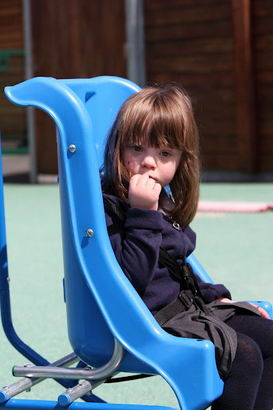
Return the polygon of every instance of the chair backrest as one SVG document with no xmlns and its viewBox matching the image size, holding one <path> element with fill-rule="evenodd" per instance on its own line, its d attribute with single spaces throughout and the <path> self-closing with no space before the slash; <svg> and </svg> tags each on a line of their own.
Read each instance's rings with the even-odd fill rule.
<svg viewBox="0 0 273 410">
<path fill-rule="evenodd" d="M 118 322 L 123 323 L 122 327 L 140 332 L 143 325 L 148 329 L 148 324 L 140 321 L 137 313 L 140 309 L 145 312 L 144 316 L 154 321 L 143 303 L 124 275 L 115 259 L 106 230 L 99 176 L 99 168 L 102 163 L 103 148 L 106 136 L 121 105 L 128 96 L 138 91 L 139 87 L 129 81 L 115 77 L 102 77 L 80 80 L 60 80 L 38 77 L 12 87 L 6 87 L 6 94 L 12 101 L 21 105 L 33 105 L 42 109 L 50 114 L 58 126 L 58 155 L 63 245 L 65 276 L 65 291 L 69 337 L 75 352 L 86 362 L 95 366 L 102 364 L 111 355 L 113 347 L 113 335 L 121 337 Z"/>
<path fill-rule="evenodd" d="M 123 102 L 132 94 L 140 90 L 140 88 L 135 84 L 125 79 L 107 76 L 103 76 L 90 79 L 80 79 L 58 80 L 59 84 L 64 84 L 70 88 L 84 104 L 85 108 L 90 116 L 92 128 L 92 142 L 95 146 L 99 166 L 103 165 L 103 156 L 106 140 L 110 129 Z"/>
<path fill-rule="evenodd" d="M 76 354 L 87 363 L 93 366 L 101 366 L 112 356 L 115 337 L 127 352 L 122 362 L 120 370 L 161 374 L 174 390 L 182 408 L 203 408 L 222 392 L 222 384 L 217 371 L 214 346 L 210 341 L 178 338 L 167 333 L 158 324 L 124 274 L 116 260 L 109 239 L 106 227 L 99 172 L 105 138 L 122 103 L 128 96 L 140 89 L 134 84 L 118 77 L 99 77 L 88 80 L 57 80 L 53 78 L 37 77 L 12 87 L 6 87 L 5 92 L 9 99 L 19 105 L 32 105 L 45 111 L 53 118 L 58 128 L 58 159 L 65 281 L 65 292 L 67 311 L 68 331 L 71 344 Z M 181 377 L 186 367 L 188 370 L 187 377 Z M 194 268 L 199 269 L 198 262 Z M 169 354 L 162 354 L 163 350 Z"/>
<path fill-rule="evenodd" d="M 47 112 L 55 121 L 58 128 L 58 159 L 65 279 L 65 291 L 69 337 L 75 352 L 88 364 L 96 366 L 104 362 L 113 351 L 113 335 L 122 340 L 129 328 L 132 339 L 136 342 L 142 331 L 142 338 L 151 333 L 153 328 L 158 325 L 121 270 L 115 258 L 106 229 L 99 173 L 99 169 L 103 161 L 103 151 L 107 135 L 122 104 L 131 94 L 139 91 L 139 87 L 128 80 L 116 77 L 104 76 L 90 79 L 57 80 L 53 78 L 37 77 L 12 87 L 5 87 L 6 95 L 15 103 L 22 105 L 33 105 Z M 141 310 L 144 315 L 138 315 Z"/>
<path fill-rule="evenodd" d="M 115 284 L 116 280 L 114 276 L 112 285 L 109 276 L 113 261 L 104 225 L 104 213 L 102 208 L 97 206 L 101 198 L 100 188 L 98 182 L 88 180 L 88 174 L 92 173 L 94 178 L 103 161 L 104 148 L 107 136 L 122 103 L 133 93 L 137 92 L 140 88 L 126 80 L 112 77 L 98 77 L 88 80 L 69 80 L 64 82 L 77 96 L 83 102 L 91 124 L 86 145 L 81 148 L 82 140 L 81 134 L 74 128 L 76 138 L 72 137 L 68 144 L 75 145 L 76 151 L 72 153 L 68 151 L 69 162 L 73 161 L 78 154 L 79 158 L 74 168 L 70 168 L 70 177 L 71 187 L 78 184 L 81 178 L 81 185 L 75 193 L 66 198 L 67 191 L 61 191 L 61 201 L 64 206 L 62 214 L 66 214 L 68 202 L 75 204 L 74 222 L 81 231 L 79 238 L 81 242 L 75 243 L 75 227 L 69 226 L 70 211 L 63 222 L 63 237 L 65 272 L 65 292 L 67 296 L 67 313 L 70 339 L 75 352 L 88 363 L 97 366 L 104 362 L 113 349 L 113 335 L 102 313 L 103 309 L 103 299 L 107 297 L 115 309 L 115 303 L 111 292 L 115 292 Z M 95 297 L 96 286 L 93 282 L 90 288 L 86 282 L 86 278 L 90 278 L 92 282 L 95 276 L 100 289 Z M 68 170 L 63 158 L 61 149 L 59 152 L 59 162 Z M 60 169 L 60 182 L 67 178 Z M 91 228 L 94 237 L 90 237 L 88 233 Z M 88 203 L 88 195 L 92 196 L 92 202 Z M 106 266 L 106 259 L 110 257 L 109 266 Z M 85 217 L 81 214 L 85 208 Z M 91 145 L 96 149 L 91 151 Z M 99 188 L 94 190 L 94 184 Z"/>
</svg>

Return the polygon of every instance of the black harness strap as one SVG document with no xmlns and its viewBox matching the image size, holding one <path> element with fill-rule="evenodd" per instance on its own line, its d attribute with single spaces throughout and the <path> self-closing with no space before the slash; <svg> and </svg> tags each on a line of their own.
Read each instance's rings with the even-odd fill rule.
<svg viewBox="0 0 273 410">
<path fill-rule="evenodd" d="M 169 272 L 181 283 L 181 288 L 184 290 L 190 291 L 194 297 L 199 295 L 201 298 L 201 293 L 196 279 L 190 264 L 183 260 L 180 265 L 174 257 L 169 254 L 166 250 L 160 247 L 159 256 L 159 264 L 168 268 Z"/>
</svg>

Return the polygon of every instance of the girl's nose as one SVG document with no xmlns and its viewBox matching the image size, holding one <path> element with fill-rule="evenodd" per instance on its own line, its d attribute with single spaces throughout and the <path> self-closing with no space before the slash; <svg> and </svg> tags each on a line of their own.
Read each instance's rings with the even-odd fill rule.
<svg viewBox="0 0 273 410">
<path fill-rule="evenodd" d="M 146 168 L 153 169 L 157 168 L 156 167 L 156 161 L 154 157 L 155 156 L 149 155 L 145 155 L 142 161 L 142 166 Z"/>
</svg>

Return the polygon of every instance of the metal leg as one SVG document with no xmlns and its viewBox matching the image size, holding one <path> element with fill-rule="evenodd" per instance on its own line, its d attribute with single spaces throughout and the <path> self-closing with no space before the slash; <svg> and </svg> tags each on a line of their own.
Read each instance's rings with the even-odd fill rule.
<svg viewBox="0 0 273 410">
<path fill-rule="evenodd" d="M 18 366 L 14 367 L 13 372 L 14 376 L 37 377 L 49 378 L 79 379 L 96 380 L 101 379 L 105 379 L 111 376 L 118 368 L 122 359 L 123 355 L 123 349 L 117 340 L 113 340 L 115 341 L 113 354 L 110 360 L 103 366 L 99 368 L 95 369 L 81 369 L 77 368 L 73 369 L 66 368 L 62 369 L 57 367 L 49 366 L 32 366 L 28 367 L 22 366 Z"/>
<path fill-rule="evenodd" d="M 0 403 L 4 403 L 5 402 L 16 395 L 26 390 L 43 381 L 45 379 L 43 378 L 30 378 L 26 377 L 8 386 L 3 387 L 0 391 Z M 74 363 L 78 360 L 77 356 L 73 353 L 70 354 L 52 363 L 52 365 L 57 366 L 59 366 L 70 365 Z"/>
</svg>

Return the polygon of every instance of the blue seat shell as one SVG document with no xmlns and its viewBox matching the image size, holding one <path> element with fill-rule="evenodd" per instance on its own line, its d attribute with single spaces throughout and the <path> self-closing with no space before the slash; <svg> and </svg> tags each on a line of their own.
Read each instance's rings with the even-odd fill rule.
<svg viewBox="0 0 273 410">
<path fill-rule="evenodd" d="M 65 293 L 69 339 L 74 351 L 84 362 L 95 367 L 103 365 L 112 355 L 115 337 L 123 347 L 125 352 L 120 371 L 159 374 L 169 383 L 176 395 L 181 408 L 192 410 L 204 409 L 217 397 L 222 393 L 223 383 L 218 374 L 215 359 L 215 349 L 210 341 L 180 338 L 168 334 L 160 327 L 122 271 L 114 255 L 108 236 L 105 221 L 99 171 L 105 139 L 123 101 L 132 94 L 139 91 L 139 87 L 127 80 L 116 77 L 105 76 L 89 79 L 57 80 L 53 78 L 37 77 L 12 87 L 7 87 L 5 92 L 9 99 L 19 105 L 29 105 L 42 109 L 52 117 L 58 127 L 58 160 L 65 284 Z"/>
</svg>

